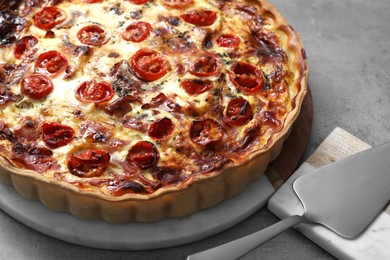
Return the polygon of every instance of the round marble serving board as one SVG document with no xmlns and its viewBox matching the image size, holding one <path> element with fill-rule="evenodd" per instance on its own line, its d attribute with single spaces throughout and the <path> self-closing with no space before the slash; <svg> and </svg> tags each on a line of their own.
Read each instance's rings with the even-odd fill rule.
<svg viewBox="0 0 390 260">
<path fill-rule="evenodd" d="M 244 191 L 237 196 L 226 200 L 214 207 L 200 211 L 186 217 L 150 223 L 133 222 L 125 224 L 113 224 L 98 220 L 85 220 L 74 217 L 71 213 L 53 211 L 43 206 L 40 202 L 26 199 L 19 195 L 12 186 L 0 183 L 0 208 L 12 217 L 24 224 L 38 231 L 55 238 L 79 245 L 104 249 L 119 250 L 140 250 L 153 249 L 176 246 L 197 241 L 224 231 L 242 221 L 264 206 L 274 192 L 295 170 L 300 162 L 309 138 L 312 122 L 312 98 L 310 90 L 303 103 L 301 114 L 297 120 L 288 139 L 287 139 L 279 157 L 270 164 L 265 175 L 248 185 Z"/>
</svg>

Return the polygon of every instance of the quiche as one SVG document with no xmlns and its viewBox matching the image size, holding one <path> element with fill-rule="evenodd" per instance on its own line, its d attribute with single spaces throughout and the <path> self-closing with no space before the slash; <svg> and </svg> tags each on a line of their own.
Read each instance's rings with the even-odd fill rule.
<svg viewBox="0 0 390 260">
<path fill-rule="evenodd" d="M 81 218 L 100 219 L 115 223 L 134 221 L 156 221 L 161 219 L 185 216 L 204 208 L 211 207 L 223 200 L 239 193 L 250 182 L 262 174 L 270 161 L 276 158 L 298 115 L 307 89 L 308 68 L 304 50 L 299 36 L 273 6 L 266 1 L 242 0 L 18 0 L 0 1 L 0 180 L 13 185 L 20 194 L 28 198 L 40 200 L 46 206 L 55 210 L 68 211 Z"/>
</svg>

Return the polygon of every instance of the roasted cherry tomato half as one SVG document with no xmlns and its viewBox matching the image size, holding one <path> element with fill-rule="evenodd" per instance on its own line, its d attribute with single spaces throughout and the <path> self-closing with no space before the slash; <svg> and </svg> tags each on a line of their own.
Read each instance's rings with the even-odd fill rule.
<svg viewBox="0 0 390 260">
<path fill-rule="evenodd" d="M 77 155 L 71 154 L 67 165 L 70 172 L 72 174 L 79 177 L 83 177 L 87 178 L 100 176 L 105 170 L 108 167 L 110 159 L 110 154 L 103 150 L 88 150 Z"/>
<path fill-rule="evenodd" d="M 122 34 L 122 38 L 127 41 L 138 42 L 140 42 L 146 39 L 149 35 L 151 30 L 151 26 L 149 23 L 141 21 L 137 21 L 139 22 L 134 22 L 128 26 L 127 26 L 125 30 Z"/>
<path fill-rule="evenodd" d="M 74 139 L 75 131 L 69 126 L 57 123 L 44 123 L 42 127 L 42 138 L 48 147 L 53 149 L 56 148 L 67 145 L 68 144 Z"/>
<path fill-rule="evenodd" d="M 163 4 L 164 5 L 171 8 L 182 9 L 180 8 L 185 8 L 193 4 L 194 2 L 194 0 L 161 0 L 161 1 Z"/>
<path fill-rule="evenodd" d="M 159 154 L 157 149 L 153 143 L 146 141 L 138 141 L 129 151 L 127 157 L 127 161 L 138 166 L 142 169 L 146 169 L 155 165 L 157 162 L 159 158 Z"/>
<path fill-rule="evenodd" d="M 154 81 L 163 77 L 167 73 L 169 66 L 168 62 L 163 55 L 153 50 L 145 49 L 141 49 L 132 56 L 130 64 L 133 71 L 136 75 L 139 78 L 146 81 Z"/>
<path fill-rule="evenodd" d="M 164 140 L 168 138 L 172 133 L 174 128 L 174 125 L 171 119 L 167 118 L 163 118 L 151 124 L 150 128 L 148 133 L 151 138 L 159 140 Z"/>
<path fill-rule="evenodd" d="M 86 45 L 96 46 L 100 46 L 106 44 L 109 40 L 109 38 L 104 30 L 100 26 L 94 25 L 84 26 L 78 33 L 77 36 L 80 42 Z"/>
<path fill-rule="evenodd" d="M 250 64 L 241 62 L 237 62 L 232 68 L 229 74 L 230 81 L 234 84 L 236 88 L 240 90 L 246 94 L 256 94 L 262 90 L 264 83 L 264 77 L 262 73 L 259 69 L 254 66 Z"/>
<path fill-rule="evenodd" d="M 250 104 L 246 99 L 242 98 L 237 98 L 230 101 L 226 109 L 226 122 L 231 125 L 234 126 L 241 126 L 246 124 L 253 119 L 253 110 Z"/>
<path fill-rule="evenodd" d="M 205 146 L 211 146 L 216 144 L 223 138 L 224 134 L 224 133 L 223 129 L 219 123 L 212 119 L 205 119 L 203 120 L 197 121 L 193 121 L 193 122 L 190 129 L 190 137 L 193 142 L 200 145 Z"/>
<path fill-rule="evenodd" d="M 230 34 L 223 34 L 219 36 L 216 41 L 217 43 L 220 47 L 232 48 L 237 47 L 240 43 L 240 38 L 234 35 Z"/>
<path fill-rule="evenodd" d="M 93 103 L 99 103 L 103 102 L 108 101 L 113 97 L 115 92 L 113 88 L 109 83 L 102 81 L 99 82 L 95 80 L 90 80 L 92 81 L 87 81 L 83 83 L 77 88 L 76 93 L 75 95 L 78 100 L 82 102 Z"/>
<path fill-rule="evenodd" d="M 38 73 L 46 74 L 54 76 L 65 70 L 68 65 L 68 61 L 67 60 L 60 52 L 56 51 L 49 51 L 39 55 L 38 59 L 35 65 L 35 71 Z"/>
<path fill-rule="evenodd" d="M 194 95 L 198 95 L 203 93 L 209 90 L 213 87 L 213 83 L 211 81 L 205 80 L 206 81 L 202 80 L 192 79 L 190 80 L 183 80 L 181 83 L 181 87 L 189 94 Z"/>
<path fill-rule="evenodd" d="M 149 0 L 125 0 L 128 1 L 134 4 L 139 5 L 147 3 Z"/>
<path fill-rule="evenodd" d="M 53 85 L 50 79 L 47 77 L 43 75 L 34 74 L 23 78 L 21 82 L 21 91 L 24 95 L 29 97 L 33 99 L 41 99 L 49 95 L 53 90 Z"/>
<path fill-rule="evenodd" d="M 197 26 L 209 26 L 213 24 L 216 20 L 217 18 L 217 13 L 211 10 L 206 10 L 200 9 L 202 10 L 192 10 L 182 15 L 181 14 L 181 18 L 186 22 Z"/>
<path fill-rule="evenodd" d="M 35 14 L 33 18 L 35 26 L 36 26 L 41 29 L 45 30 L 49 30 L 53 28 L 57 25 L 61 23 L 66 19 L 66 15 L 65 11 L 53 6 L 47 6 L 49 7 L 44 7 L 42 10 Z"/>
<path fill-rule="evenodd" d="M 213 53 L 209 52 L 205 52 L 200 55 L 196 61 L 192 64 L 191 63 L 190 73 L 196 76 L 201 77 L 206 77 L 213 76 L 217 74 L 221 71 L 222 65 L 221 61 L 219 57 Z"/>
<path fill-rule="evenodd" d="M 34 46 L 38 43 L 38 39 L 36 37 L 32 36 L 25 36 L 16 43 L 14 51 L 14 56 L 19 59 L 20 58 L 22 58 L 24 54 L 28 51 Z"/>
</svg>

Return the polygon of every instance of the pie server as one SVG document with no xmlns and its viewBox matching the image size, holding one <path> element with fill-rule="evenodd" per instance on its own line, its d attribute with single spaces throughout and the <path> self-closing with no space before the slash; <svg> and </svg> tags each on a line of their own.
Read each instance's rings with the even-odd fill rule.
<svg viewBox="0 0 390 260">
<path fill-rule="evenodd" d="M 186 260 L 208 259 L 225 260 L 238 258 L 287 229 L 301 223 L 311 223 L 320 224 L 330 229 L 343 237 L 350 238 L 355 238 L 367 227 L 384 208 L 390 199 L 390 143 L 386 143 L 340 160 L 331 164 L 315 170 L 296 179 L 293 184 L 293 188 L 304 207 L 304 213 L 300 216 L 296 215 L 287 218 L 269 227 L 244 237 L 205 251 L 189 256 Z"/>
</svg>

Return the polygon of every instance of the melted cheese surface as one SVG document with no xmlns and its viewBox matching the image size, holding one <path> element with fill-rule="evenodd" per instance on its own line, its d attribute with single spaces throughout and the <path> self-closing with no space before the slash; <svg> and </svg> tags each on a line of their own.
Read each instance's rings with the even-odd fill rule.
<svg viewBox="0 0 390 260">
<path fill-rule="evenodd" d="M 260 13 L 261 5 L 254 5 L 252 1 L 232 1 L 232 2 L 196 0 L 194 4 L 184 9 L 166 8 L 160 1 L 154 0 L 142 5 L 135 5 L 128 1 L 108 0 L 101 3 L 87 4 L 80 1 L 65 1 L 55 6 L 66 12 L 67 19 L 50 30 L 55 34 L 52 38 L 45 37 L 48 33 L 34 25 L 32 12 L 27 18 L 32 22 L 19 34 L 19 39 L 30 34 L 38 38 L 38 42 L 29 53 L 31 61 L 24 67 L 23 76 L 34 74 L 34 64 L 40 54 L 54 50 L 64 55 L 68 61 L 68 69 L 51 78 L 55 89 L 45 98 L 37 101 L 26 96 L 19 102 L 8 104 L 0 110 L 0 115 L 7 127 L 13 131 L 19 128 L 29 119 L 37 119 L 38 130 L 44 122 L 57 122 L 72 127 L 75 131 L 75 139 L 69 144 L 52 150 L 53 156 L 58 162 L 59 169 L 42 174 L 52 176 L 59 173 L 64 181 L 75 183 L 90 182 L 89 178 L 80 178 L 69 173 L 67 166 L 70 154 L 86 149 L 109 149 L 111 158 L 109 166 L 99 178 L 113 178 L 118 175 L 127 177 L 138 183 L 138 176 L 143 175 L 150 181 L 158 181 L 153 173 L 155 168 L 138 170 L 133 174 L 125 171 L 122 165 L 125 161 L 129 151 L 134 144 L 141 140 L 152 142 L 159 151 L 157 167 L 174 167 L 182 169 L 186 176 L 201 172 L 217 162 L 213 159 L 200 159 L 206 153 L 211 157 L 216 154 L 227 161 L 235 163 L 243 161 L 252 153 L 266 147 L 269 140 L 275 132 L 282 128 L 274 127 L 275 122 L 282 124 L 289 111 L 294 108 L 293 100 L 298 91 L 292 87 L 294 69 L 287 59 L 282 61 L 267 55 L 266 50 L 259 50 L 250 38 L 260 22 L 262 30 L 276 31 L 272 19 L 251 13 L 253 9 Z M 169 71 L 161 78 L 151 82 L 140 80 L 133 72 L 131 79 L 140 83 L 140 88 L 136 94 L 139 102 L 130 102 L 132 109 L 121 119 L 104 112 L 104 105 L 81 102 L 75 96 L 76 90 L 83 82 L 93 80 L 108 82 L 113 85 L 112 69 L 120 61 L 130 61 L 135 52 L 144 48 L 158 51 L 169 62 Z M 261 93 L 253 95 L 244 94 L 230 81 L 229 72 L 235 62 L 245 62 L 257 67 L 264 75 L 267 86 Z M 194 120 L 201 120 L 206 118 L 216 120 L 223 127 L 224 135 L 221 141 L 214 147 L 204 147 L 191 141 L 190 128 Z M 168 140 L 157 140 L 149 136 L 148 132 L 134 130 L 123 125 L 123 118 L 134 118 L 149 128 L 152 123 L 164 118 L 170 118 L 175 126 Z M 246 124 L 241 126 L 231 126 L 225 122 L 226 108 L 231 100 L 239 97 L 245 98 L 253 110 L 254 117 Z M 188 72 L 197 56 L 205 52 L 211 52 L 218 56 L 223 67 L 217 75 L 199 78 Z M 90 54 L 73 52 L 72 48 L 84 46 L 77 37 L 79 31 L 87 25 L 98 25 L 105 31 L 108 42 L 101 46 L 89 46 Z M 138 21 L 149 22 L 152 28 L 149 37 L 138 43 L 124 40 L 121 36 L 127 26 Z M 184 21 L 180 15 L 195 10 L 207 9 L 217 13 L 217 20 L 210 26 L 197 26 Z M 81 127 L 96 122 L 109 130 L 110 145 L 86 138 Z M 185 80 L 200 80 L 213 81 L 213 88 L 199 95 L 188 94 L 180 84 Z M 167 105 L 145 110 L 142 105 L 152 102 L 155 97 L 162 93 L 181 108 L 181 113 L 174 113 Z M 219 47 L 215 39 L 222 34 L 231 34 L 240 38 L 240 44 L 234 48 Z M 26 60 L 14 58 L 13 47 L 0 49 L 0 63 L 21 65 Z M 285 48 L 282 36 L 270 32 L 266 47 L 277 45 L 275 52 Z M 248 149 L 238 149 L 246 140 L 252 137 L 248 134 L 251 129 L 257 129 L 258 133 Z M 14 94 L 21 95 L 21 82 L 17 82 L 8 86 Z M 42 139 L 37 139 L 34 145 L 41 147 L 47 147 Z M 276 121 L 270 124 L 264 116 L 265 111 L 272 113 L 270 120 Z M 120 98 L 122 94 L 118 90 L 108 103 Z M 203 42 L 209 34 L 211 38 L 211 48 Z M 7 140 L 0 140 L 1 146 L 11 146 Z M 117 139 L 123 143 L 116 148 L 113 144 Z M 104 193 L 110 192 L 107 188 L 101 187 Z M 20 103 L 29 104 L 21 109 Z M 169 22 L 170 17 L 177 20 Z M 190 150 L 187 154 L 183 149 Z"/>
</svg>

